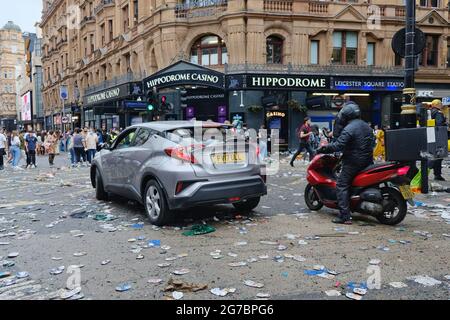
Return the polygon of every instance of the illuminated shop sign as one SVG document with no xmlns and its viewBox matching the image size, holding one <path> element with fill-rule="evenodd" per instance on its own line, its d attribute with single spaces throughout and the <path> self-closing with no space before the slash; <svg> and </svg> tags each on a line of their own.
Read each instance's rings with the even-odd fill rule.
<svg viewBox="0 0 450 320">
<path fill-rule="evenodd" d="M 364 78 L 350 77 L 344 78 L 332 78 L 331 85 L 331 89 L 342 90 L 340 91 L 350 90 L 373 91 L 401 91 L 404 87 L 404 81 L 397 79 Z"/>
</svg>

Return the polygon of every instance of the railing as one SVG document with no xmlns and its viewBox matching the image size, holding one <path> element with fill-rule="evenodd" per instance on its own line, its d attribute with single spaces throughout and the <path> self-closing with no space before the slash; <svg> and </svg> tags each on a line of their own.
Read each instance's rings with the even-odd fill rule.
<svg viewBox="0 0 450 320">
<path fill-rule="evenodd" d="M 312 13 L 319 14 L 328 13 L 328 3 L 316 2 L 310 2 L 309 5 L 309 12 Z"/>
<path fill-rule="evenodd" d="M 177 19 L 195 18 L 209 16 L 214 16 L 218 13 L 226 11 L 228 4 L 228 0 L 195 0 L 188 3 L 182 3 L 176 4 L 175 9 L 175 15 Z"/>
<path fill-rule="evenodd" d="M 96 7 L 95 7 L 94 11 L 94 15 L 97 15 L 100 11 L 104 9 L 104 7 L 111 6 L 115 5 L 115 0 L 101 0 L 100 4 Z"/>
<path fill-rule="evenodd" d="M 385 16 L 386 14 L 386 7 L 384 6 L 379 6 L 376 8 L 380 10 L 379 11 L 375 9 L 369 10 L 368 8 L 367 12 L 367 16 L 371 16 L 377 14 L 379 14 L 381 16 Z"/>
<path fill-rule="evenodd" d="M 127 74 L 113 78 L 114 79 L 104 81 L 100 84 L 99 85 L 91 86 L 90 87 L 85 89 L 85 94 L 91 94 L 97 92 L 101 90 L 108 89 L 114 86 L 116 86 L 130 82 L 137 81 L 141 81 L 146 77 L 146 73 L 138 73 L 128 72 Z"/>
<path fill-rule="evenodd" d="M 298 65 L 288 64 L 284 65 L 276 64 L 229 64 L 225 66 L 225 73 L 234 73 L 247 72 L 262 73 L 267 72 L 289 74 L 293 74 L 297 73 L 302 74 L 318 74 L 335 76 L 336 75 L 377 75 L 402 76 L 404 75 L 404 71 L 403 67 L 383 66 L 367 66 L 345 65 Z"/>
<path fill-rule="evenodd" d="M 81 27 L 90 22 L 95 22 L 95 17 L 93 16 L 87 16 L 83 17 L 83 18 L 80 23 L 80 27 Z"/>
<path fill-rule="evenodd" d="M 280 1 L 274 0 L 264 0 L 264 11 L 273 12 L 292 12 L 293 6 L 293 1 L 291 0 L 278 0 Z"/>
</svg>

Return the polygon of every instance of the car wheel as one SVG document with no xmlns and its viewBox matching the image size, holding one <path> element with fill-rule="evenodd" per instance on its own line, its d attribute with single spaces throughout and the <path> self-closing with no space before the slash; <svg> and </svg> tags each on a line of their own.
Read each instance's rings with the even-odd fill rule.
<svg viewBox="0 0 450 320">
<path fill-rule="evenodd" d="M 260 197 L 254 197 L 256 198 L 251 198 L 241 201 L 242 202 L 233 203 L 233 205 L 237 210 L 245 212 L 250 212 L 252 211 L 259 205 L 260 201 Z"/>
<path fill-rule="evenodd" d="M 158 182 L 154 180 L 150 180 L 147 184 L 145 191 L 144 199 L 143 200 L 147 215 L 150 221 L 154 225 L 159 226 L 163 226 L 167 224 L 171 219 L 171 212 L 168 207 L 166 198 L 164 193 Z"/>
<path fill-rule="evenodd" d="M 108 198 L 108 193 L 105 191 L 102 177 L 101 176 L 100 172 L 97 168 L 96 170 L 96 174 L 95 178 L 96 184 L 96 199 L 102 201 L 107 201 L 109 197 Z"/>
</svg>

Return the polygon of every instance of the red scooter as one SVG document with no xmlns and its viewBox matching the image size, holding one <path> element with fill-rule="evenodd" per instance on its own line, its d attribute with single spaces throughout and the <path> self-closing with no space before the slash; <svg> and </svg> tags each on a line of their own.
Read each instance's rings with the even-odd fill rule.
<svg viewBox="0 0 450 320">
<path fill-rule="evenodd" d="M 383 163 L 370 166 L 358 174 L 354 179 L 350 202 L 351 211 L 374 216 L 380 223 L 388 225 L 395 225 L 403 221 L 407 213 L 407 202 L 414 204 L 412 200 L 414 196 L 410 188 L 410 183 L 412 178 L 417 172 L 417 168 L 400 163 Z M 310 210 L 317 211 L 321 209 L 324 205 L 329 208 L 338 209 L 336 190 L 337 171 L 340 166 L 340 158 L 333 155 L 316 155 L 307 170 L 307 178 L 308 184 L 305 190 L 305 202 Z"/>
</svg>

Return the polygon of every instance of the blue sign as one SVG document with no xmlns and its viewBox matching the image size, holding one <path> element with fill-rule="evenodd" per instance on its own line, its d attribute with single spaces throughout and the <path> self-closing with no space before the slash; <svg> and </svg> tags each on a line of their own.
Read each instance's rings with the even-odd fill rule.
<svg viewBox="0 0 450 320">
<path fill-rule="evenodd" d="M 450 104 L 450 97 L 444 97 L 442 100 L 442 104 L 445 106 L 449 106 Z"/>
<path fill-rule="evenodd" d="M 140 109 L 147 110 L 148 104 L 149 103 L 137 101 L 125 101 L 124 104 L 124 108 L 129 109 Z"/>
<path fill-rule="evenodd" d="M 400 79 L 391 79 L 368 77 L 370 78 L 350 77 L 333 77 L 331 83 L 331 89 L 334 89 L 342 91 L 349 90 L 375 91 L 402 91 L 404 87 L 404 81 Z"/>
</svg>

